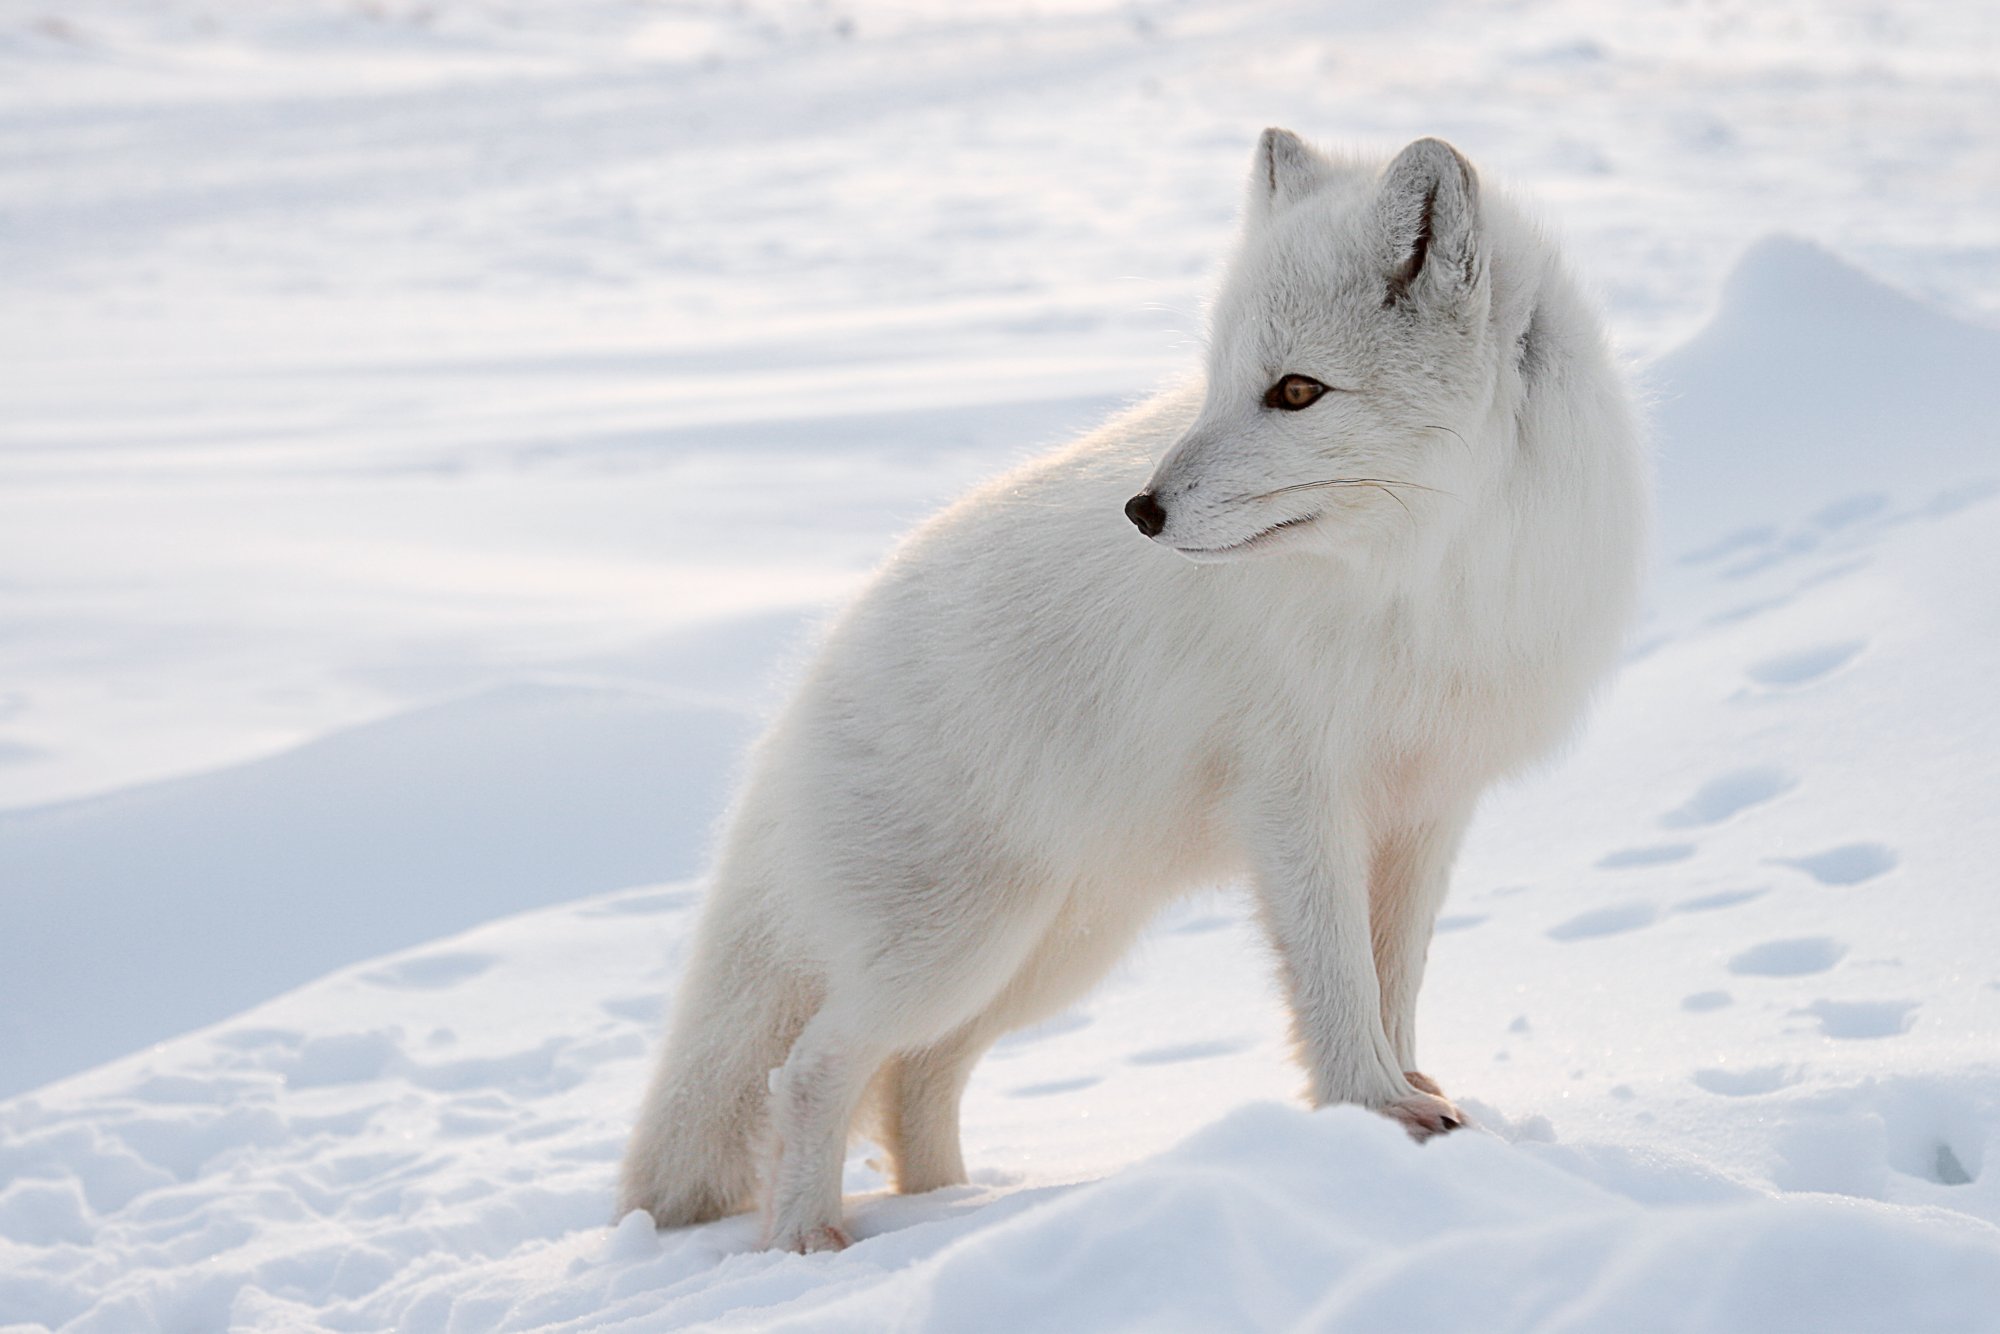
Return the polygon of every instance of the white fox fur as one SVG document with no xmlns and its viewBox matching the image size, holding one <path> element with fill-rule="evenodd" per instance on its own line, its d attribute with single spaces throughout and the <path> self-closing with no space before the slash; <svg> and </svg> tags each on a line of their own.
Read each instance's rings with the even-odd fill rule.
<svg viewBox="0 0 2000 1334">
<path fill-rule="evenodd" d="M 1333 159 L 1274 129 L 1258 144 L 1244 234 L 1214 306 L 1205 383 L 1162 394 L 1066 448 L 981 487 L 915 532 L 835 625 L 792 700 L 759 744 L 730 826 L 663 1053 L 624 1163 L 620 1205 L 673 1227 L 749 1207 L 765 1192 L 768 1243 L 801 1250 L 842 1246 L 840 1180 L 849 1129 L 870 1088 L 901 1191 L 964 1182 L 957 1104 L 973 1063 L 998 1035 L 1057 1013 L 1091 988 L 1162 905 L 1191 888 L 1247 875 L 1280 958 L 1312 1099 L 1382 1109 L 1422 1135 L 1458 1125 L 1457 1112 L 1416 1068 L 1412 1017 L 1430 935 L 1462 833 L 1482 789 L 1561 742 L 1616 656 L 1634 599 L 1646 520 L 1644 466 L 1632 407 L 1597 320 L 1545 235 L 1439 140 L 1414 142 L 1388 165 Z M 1328 387 L 1297 411 L 1266 402 L 1288 374 Z M 1142 487 L 1161 526 L 1149 542 L 1120 511 Z"/>
</svg>

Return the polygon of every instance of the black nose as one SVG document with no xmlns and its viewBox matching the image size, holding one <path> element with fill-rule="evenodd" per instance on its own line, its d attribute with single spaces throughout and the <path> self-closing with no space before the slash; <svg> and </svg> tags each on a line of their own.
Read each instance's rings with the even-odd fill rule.
<svg viewBox="0 0 2000 1334">
<path fill-rule="evenodd" d="M 1151 492 L 1142 492 L 1129 499 L 1124 508 L 1125 515 L 1143 534 L 1150 538 L 1159 534 L 1165 526 L 1167 517 L 1163 508 Z"/>
</svg>

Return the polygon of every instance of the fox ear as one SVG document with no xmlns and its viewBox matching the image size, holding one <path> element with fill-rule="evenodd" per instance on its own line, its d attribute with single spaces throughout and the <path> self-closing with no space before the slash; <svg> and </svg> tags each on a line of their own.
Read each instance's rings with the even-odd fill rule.
<svg viewBox="0 0 2000 1334">
<path fill-rule="evenodd" d="M 1295 133 L 1279 128 L 1267 128 L 1259 138 L 1249 184 L 1249 216 L 1260 222 L 1284 210 L 1316 190 L 1328 178 L 1327 163 Z"/>
<path fill-rule="evenodd" d="M 1452 146 L 1434 137 L 1412 142 L 1392 161 L 1383 178 L 1376 204 L 1384 244 L 1385 310 L 1427 293 L 1451 298 L 1469 292 L 1481 278 L 1478 183 L 1473 166 Z"/>
</svg>

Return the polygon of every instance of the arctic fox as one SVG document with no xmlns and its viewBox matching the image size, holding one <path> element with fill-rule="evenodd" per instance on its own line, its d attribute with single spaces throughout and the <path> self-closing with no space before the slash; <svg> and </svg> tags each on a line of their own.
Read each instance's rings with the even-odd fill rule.
<svg viewBox="0 0 2000 1334">
<path fill-rule="evenodd" d="M 834 626 L 792 700 L 753 752 L 660 1060 L 623 1165 L 620 1205 L 674 1227 L 752 1207 L 762 1187 L 768 1245 L 806 1251 L 843 1247 L 840 1185 L 845 1142 L 865 1103 L 906 1193 L 964 1182 L 957 1108 L 972 1065 L 999 1035 L 1054 1014 L 1090 990 L 1160 907 L 1189 888 L 1247 876 L 1275 946 L 1313 1101 L 1372 1107 L 1426 1137 L 1463 1119 L 1417 1065 L 1412 1020 L 1428 944 L 1460 840 L 1481 790 L 1561 742 L 1616 656 L 1635 597 L 1646 517 L 1645 469 L 1633 408 L 1596 318 L 1545 234 L 1439 139 L 1415 141 L 1386 165 L 1331 157 L 1274 128 L 1257 147 L 1241 241 L 1213 307 L 1204 381 L 1138 406 L 1072 445 L 980 488 L 916 531 Z"/>
</svg>

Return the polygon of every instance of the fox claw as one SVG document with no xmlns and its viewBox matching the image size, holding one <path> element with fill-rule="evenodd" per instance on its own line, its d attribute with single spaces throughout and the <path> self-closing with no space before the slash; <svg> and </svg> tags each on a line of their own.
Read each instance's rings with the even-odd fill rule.
<svg viewBox="0 0 2000 1334">
<path fill-rule="evenodd" d="M 1453 1104 L 1442 1097 L 1426 1092 L 1418 1092 L 1412 1096 L 1398 1100 L 1381 1109 L 1383 1114 L 1403 1125 L 1412 1138 L 1420 1142 L 1461 1128 L 1468 1124 L 1468 1117 Z"/>
</svg>

